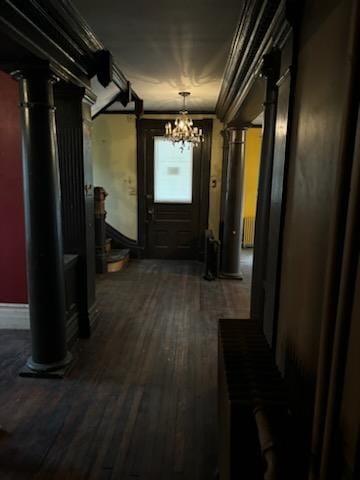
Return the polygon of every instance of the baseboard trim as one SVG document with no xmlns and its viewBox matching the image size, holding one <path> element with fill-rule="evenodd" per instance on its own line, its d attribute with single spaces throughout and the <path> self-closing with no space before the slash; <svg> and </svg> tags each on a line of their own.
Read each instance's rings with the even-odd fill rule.
<svg viewBox="0 0 360 480">
<path fill-rule="evenodd" d="M 0 303 L 0 330 L 5 329 L 14 329 L 30 330 L 30 323 L 29 304 Z M 99 313 L 96 302 L 90 307 L 88 314 L 88 321 L 92 332 L 95 329 L 99 318 Z M 76 314 L 72 314 L 70 319 L 67 319 L 67 324 L 74 325 L 74 319 L 75 317 L 78 324 L 79 315 L 77 311 Z M 70 332 L 68 340 L 72 341 L 72 336 L 74 336 L 74 332 Z M 75 337 L 79 336 L 77 331 Z M 69 329 L 69 325 L 67 325 L 67 330 Z M 89 337 L 89 334 L 84 337 Z"/>
<path fill-rule="evenodd" d="M 29 330 L 30 328 L 29 304 L 23 304 L 0 303 L 0 329 L 18 329 Z"/>
</svg>

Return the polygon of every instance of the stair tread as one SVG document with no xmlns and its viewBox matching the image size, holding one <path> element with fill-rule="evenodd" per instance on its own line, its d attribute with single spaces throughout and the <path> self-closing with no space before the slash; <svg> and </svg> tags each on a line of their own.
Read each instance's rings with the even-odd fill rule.
<svg viewBox="0 0 360 480">
<path fill-rule="evenodd" d="M 117 262 L 118 261 L 126 258 L 129 257 L 130 252 L 129 249 L 114 249 L 108 254 L 107 259 L 107 263 Z"/>
</svg>

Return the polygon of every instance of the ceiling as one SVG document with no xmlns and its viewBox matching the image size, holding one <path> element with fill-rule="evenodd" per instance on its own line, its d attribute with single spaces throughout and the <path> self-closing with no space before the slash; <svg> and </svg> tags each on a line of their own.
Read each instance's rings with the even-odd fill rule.
<svg viewBox="0 0 360 480">
<path fill-rule="evenodd" d="M 188 90 L 192 94 L 188 102 L 189 111 L 214 112 L 231 43 L 241 12 L 243 0 L 183 0 L 183 2 L 138 0 L 125 1 L 117 0 L 73 0 L 73 2 L 105 47 L 111 51 L 122 71 L 131 82 L 135 91 L 144 101 L 145 111 L 167 111 L 178 110 L 181 105 L 181 99 L 177 93 L 182 90 Z M 123 108 L 118 102 L 110 108 L 119 109 Z"/>
</svg>

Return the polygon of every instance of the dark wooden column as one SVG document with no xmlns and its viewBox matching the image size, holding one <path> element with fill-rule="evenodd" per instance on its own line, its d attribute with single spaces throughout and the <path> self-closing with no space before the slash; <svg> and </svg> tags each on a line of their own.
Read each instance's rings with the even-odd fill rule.
<svg viewBox="0 0 360 480">
<path fill-rule="evenodd" d="M 268 223 L 267 254 L 265 270 L 263 321 L 263 329 L 269 344 L 275 348 L 280 287 L 281 259 L 281 254 L 283 238 L 283 228 L 286 204 L 286 192 L 288 161 L 288 154 L 290 139 L 288 126 L 289 120 L 289 112 L 292 107 L 291 98 L 291 92 L 294 82 L 292 75 L 293 47 L 293 36 L 288 34 L 286 42 L 282 47 L 280 77 L 277 83 L 277 95 L 276 118 L 274 136 L 274 146 L 272 166 L 270 201 Z"/>
<path fill-rule="evenodd" d="M 30 369 L 40 372 L 55 370 L 64 366 L 71 361 L 71 355 L 66 351 L 65 330 L 65 304 L 64 271 L 61 214 L 61 202 L 53 91 L 54 77 L 47 64 L 46 63 L 16 72 L 14 76 L 19 80 L 20 89 L 22 133 L 23 174 L 27 255 L 28 288 L 32 342 L 32 355 L 27 364 Z"/>
<path fill-rule="evenodd" d="M 264 56 L 264 62 L 262 73 L 267 79 L 266 96 L 264 104 L 264 116 L 263 135 L 259 179 L 255 231 L 251 297 L 251 317 L 263 324 L 263 319 L 265 296 L 266 267 L 268 248 L 269 222 L 273 165 L 274 146 L 276 119 L 278 91 L 277 83 L 279 76 L 279 63 L 280 59 L 279 52 L 276 50 Z"/>
<path fill-rule="evenodd" d="M 84 337 L 89 337 L 91 330 L 91 326 L 96 317 L 95 290 L 95 251 L 94 228 L 94 196 L 91 148 L 91 99 L 83 89 L 70 84 L 60 83 L 55 86 L 56 125 L 57 124 L 60 173 L 62 196 L 62 218 L 64 249 L 65 253 L 79 255 L 79 336 Z"/>
<path fill-rule="evenodd" d="M 240 264 L 241 258 L 242 213 L 243 207 L 244 162 L 244 151 L 245 129 L 241 128 L 232 127 L 227 129 L 225 136 L 227 157 L 225 164 L 227 169 L 223 172 L 226 176 L 223 182 L 223 193 L 222 210 L 223 222 L 221 235 L 222 239 L 221 254 L 221 272 L 222 276 L 241 279 L 241 268 Z"/>
</svg>

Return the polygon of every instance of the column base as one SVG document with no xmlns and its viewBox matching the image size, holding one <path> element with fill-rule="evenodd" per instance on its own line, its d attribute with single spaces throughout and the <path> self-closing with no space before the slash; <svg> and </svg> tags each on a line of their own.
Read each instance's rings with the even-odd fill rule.
<svg viewBox="0 0 360 480">
<path fill-rule="evenodd" d="M 218 278 L 222 279 L 243 280 L 243 275 L 241 272 L 237 273 L 227 273 L 221 272 L 220 274 L 219 272 Z"/>
<path fill-rule="evenodd" d="M 29 358 L 26 364 L 23 368 L 19 373 L 19 376 L 23 377 L 40 378 L 46 378 L 50 379 L 55 378 L 63 378 L 71 369 L 73 365 L 73 358 L 72 354 L 68 351 L 64 359 L 58 362 L 47 364 L 38 363 L 33 361 L 32 357 Z"/>
</svg>

